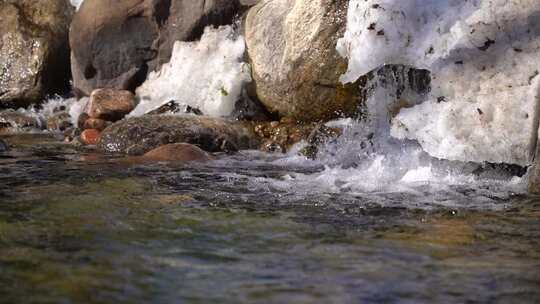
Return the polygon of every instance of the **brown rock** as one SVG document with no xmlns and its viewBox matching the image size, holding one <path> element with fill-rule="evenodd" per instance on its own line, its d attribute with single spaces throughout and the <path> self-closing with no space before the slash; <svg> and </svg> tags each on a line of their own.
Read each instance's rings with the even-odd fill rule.
<svg viewBox="0 0 540 304">
<path fill-rule="evenodd" d="M 136 107 L 135 96 L 130 91 L 109 89 L 98 89 L 93 91 L 90 97 L 87 114 L 88 113 L 89 117 L 111 121 L 118 121 L 131 112 Z"/>
<path fill-rule="evenodd" d="M 90 118 L 88 114 L 86 113 L 81 113 L 78 118 L 77 123 L 77 127 L 82 130 L 84 129 L 85 124 L 86 120 L 88 120 Z"/>
<path fill-rule="evenodd" d="M 101 131 L 103 131 L 110 123 L 104 120 L 95 118 L 90 118 L 86 120 L 83 127 L 84 130 L 89 129 L 95 129 Z"/>
<path fill-rule="evenodd" d="M 84 130 L 81 134 L 81 140 L 84 144 L 89 145 L 95 145 L 100 135 L 100 131 L 99 131 L 95 129 L 86 129 L 88 130 Z"/>
<path fill-rule="evenodd" d="M 242 122 L 192 115 L 183 116 L 157 115 L 146 115 L 139 117 L 131 117 L 115 123 L 105 129 L 98 142 L 98 147 L 101 151 L 120 153 L 126 153 L 130 155 L 141 155 L 163 145 L 174 143 L 187 143 L 194 144 L 209 152 L 232 152 L 242 149 L 249 149 L 256 148 L 259 143 L 250 125 Z"/>
<path fill-rule="evenodd" d="M 162 146 L 150 151 L 143 156 L 144 159 L 154 161 L 164 161 L 187 162 L 195 161 L 200 162 L 204 162 L 212 160 L 212 156 L 198 147 L 190 144 L 184 143 L 176 143 Z"/>
</svg>

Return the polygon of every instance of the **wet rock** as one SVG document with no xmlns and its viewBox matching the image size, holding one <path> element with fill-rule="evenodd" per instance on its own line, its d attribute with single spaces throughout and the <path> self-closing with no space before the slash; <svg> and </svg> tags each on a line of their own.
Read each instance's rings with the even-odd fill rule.
<svg viewBox="0 0 540 304">
<path fill-rule="evenodd" d="M 132 91 L 145 80 L 148 72 L 156 70 L 164 63 L 170 61 L 174 41 L 192 41 L 198 39 L 207 25 L 220 25 L 231 24 L 235 16 L 242 8 L 238 0 L 215 0 L 211 1 L 199 0 L 156 0 L 152 1 L 134 0 L 113 1 L 105 0 L 86 0 L 74 18 L 70 31 L 70 38 L 73 79 L 74 88 L 79 95 L 89 95 L 94 89 L 101 88 L 126 89 Z"/>
<path fill-rule="evenodd" d="M 261 139 L 263 143 L 260 145 L 259 149 L 264 152 L 283 153 L 290 149 L 295 144 L 303 140 L 306 140 L 313 130 L 317 125 L 313 123 L 300 123 L 290 117 L 286 117 L 279 121 L 265 122 L 259 122 L 254 125 L 254 131 Z"/>
<path fill-rule="evenodd" d="M 164 161 L 187 162 L 195 161 L 198 162 L 206 162 L 212 160 L 212 156 L 203 150 L 196 146 L 190 144 L 182 143 L 177 143 L 175 144 L 170 144 L 159 147 L 148 152 L 144 154 L 143 158 L 146 160 L 157 161 Z"/>
<path fill-rule="evenodd" d="M 197 108 L 192 107 L 188 105 L 181 105 L 177 102 L 175 101 L 171 101 L 163 105 L 158 108 L 147 113 L 147 115 L 151 115 L 172 114 L 176 114 L 181 113 L 186 114 L 203 115 L 203 113 Z"/>
<path fill-rule="evenodd" d="M 2 0 L 0 4 L 0 27 L 1 31 L 0 44 L 0 107 L 23 107 L 41 100 L 47 93 L 60 93 L 68 88 L 70 71 L 69 62 L 68 30 L 74 10 L 69 1 L 63 0 Z"/>
<path fill-rule="evenodd" d="M 46 124 L 39 119 L 28 114 L 18 111 L 11 110 L 8 110 L 0 112 L 0 133 L 10 133 L 16 131 L 28 130 L 37 129 L 41 129 Z"/>
<path fill-rule="evenodd" d="M 90 118 L 86 120 L 83 127 L 83 130 L 90 129 L 95 129 L 101 131 L 103 131 L 109 124 L 110 126 L 110 122 L 105 121 L 105 120 L 93 118 Z"/>
<path fill-rule="evenodd" d="M 358 85 L 342 85 L 338 78 L 347 70 L 347 61 L 340 56 L 336 49 L 337 40 L 342 36 L 345 29 L 348 0 L 323 0 L 319 1 L 303 0 L 289 1 L 270 0 L 261 2 L 249 10 L 245 24 L 245 33 L 248 55 L 252 65 L 256 95 L 269 111 L 280 116 L 290 116 L 303 121 L 317 121 L 355 114 L 358 103 Z"/>
<path fill-rule="evenodd" d="M 532 165 L 529 169 L 528 191 L 531 194 L 540 195 L 540 145 L 537 145 L 536 150 L 536 155 L 534 161 Z"/>
<path fill-rule="evenodd" d="M 131 112 L 136 106 L 135 98 L 134 94 L 126 90 L 102 89 L 96 89 L 91 93 L 87 112 L 89 117 L 109 121 L 117 121 L 121 119 Z"/>
<path fill-rule="evenodd" d="M 249 149 L 258 147 L 258 141 L 251 128 L 244 123 L 200 116 L 187 115 L 185 116 L 153 115 L 124 119 L 110 126 L 104 130 L 98 142 L 98 148 L 107 152 L 118 152 L 133 155 L 141 155 L 160 146 L 172 143 L 188 143 L 196 145 L 206 151 L 213 152 L 230 152 L 242 149 Z"/>
<path fill-rule="evenodd" d="M 65 112 L 60 112 L 47 119 L 47 129 L 51 131 L 64 131 L 72 126 L 70 114 Z"/>
<path fill-rule="evenodd" d="M 97 142 L 100 136 L 100 131 L 95 129 L 87 129 L 82 132 L 80 138 L 83 143 L 87 145 L 96 145 Z"/>
<path fill-rule="evenodd" d="M 80 114 L 77 121 L 77 127 L 82 130 L 83 130 L 85 125 L 87 119 L 88 120 L 90 118 L 88 114 L 83 112 L 83 113 Z"/>
<path fill-rule="evenodd" d="M 331 128 L 321 124 L 315 128 L 307 138 L 307 146 L 303 148 L 300 152 L 303 155 L 311 159 L 316 159 L 320 146 L 328 143 L 342 135 L 342 130 L 335 128 Z"/>
<path fill-rule="evenodd" d="M 72 127 L 67 129 L 66 129 L 63 134 L 64 136 L 64 142 L 70 143 L 73 142 L 74 139 L 80 137 L 81 133 L 81 129 Z"/>
<path fill-rule="evenodd" d="M 10 148 L 7 142 L 1 139 L 0 140 L 0 153 L 3 152 L 5 152 L 9 150 Z"/>
</svg>

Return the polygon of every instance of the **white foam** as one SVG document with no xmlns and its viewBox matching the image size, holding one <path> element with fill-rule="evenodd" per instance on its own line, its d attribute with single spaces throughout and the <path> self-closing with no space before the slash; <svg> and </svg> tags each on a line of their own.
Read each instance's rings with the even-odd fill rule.
<svg viewBox="0 0 540 304">
<path fill-rule="evenodd" d="M 151 73 L 141 87 L 136 90 L 137 95 L 141 100 L 136 109 L 132 112 L 130 116 L 140 116 L 172 100 L 184 105 L 188 105 L 200 110 L 206 115 L 217 117 L 229 116 L 233 111 L 235 104 L 240 97 L 244 84 L 251 81 L 251 73 L 249 65 L 243 61 L 245 49 L 245 43 L 243 37 L 236 34 L 231 26 L 224 26 L 217 28 L 207 27 L 200 41 L 194 42 L 176 42 L 173 51 L 171 61 L 163 66 L 160 71 Z"/>
</svg>

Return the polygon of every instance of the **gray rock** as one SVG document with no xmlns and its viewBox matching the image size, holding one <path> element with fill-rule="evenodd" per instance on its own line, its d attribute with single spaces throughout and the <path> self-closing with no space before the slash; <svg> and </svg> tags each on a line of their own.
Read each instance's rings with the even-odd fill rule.
<svg viewBox="0 0 540 304">
<path fill-rule="evenodd" d="M 252 65 L 256 96 L 270 112 L 277 113 L 281 117 L 286 116 L 305 121 L 319 121 L 349 115 L 355 112 L 357 105 L 357 86 L 353 85 L 342 86 L 338 78 L 347 70 L 347 61 L 339 55 L 336 49 L 337 40 L 342 36 L 345 29 L 348 0 L 263 0 L 249 10 L 245 22 L 245 35 L 249 59 Z"/>
<path fill-rule="evenodd" d="M 243 8 L 238 0 L 156 0 L 152 1 L 136 0 L 113 1 L 107 0 L 85 0 L 74 18 L 70 31 L 71 57 L 74 88 L 79 95 L 89 95 L 94 89 L 101 88 L 127 89 L 133 91 L 145 80 L 148 72 L 157 69 L 164 63 L 170 61 L 174 41 L 190 41 L 198 39 L 207 25 L 218 25 L 231 24 L 234 18 Z"/>
<path fill-rule="evenodd" d="M 0 5 L 0 107 L 24 107 L 32 103 L 39 102 L 46 94 L 60 93 L 69 87 L 69 77 L 70 73 L 69 62 L 68 30 L 74 10 L 68 0 L 1 0 Z"/>
<path fill-rule="evenodd" d="M 193 115 L 180 116 L 158 115 L 144 115 L 146 116 L 125 119 L 110 126 L 103 131 L 97 144 L 98 148 L 103 151 L 125 153 L 131 155 L 142 155 L 160 146 L 172 143 L 187 143 L 195 145 L 208 152 L 229 152 L 258 147 L 258 142 L 250 127 L 238 122 Z"/>
</svg>

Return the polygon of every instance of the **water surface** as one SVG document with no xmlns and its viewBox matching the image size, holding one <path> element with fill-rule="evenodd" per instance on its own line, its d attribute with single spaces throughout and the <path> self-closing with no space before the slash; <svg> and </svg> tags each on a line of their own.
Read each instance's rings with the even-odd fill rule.
<svg viewBox="0 0 540 304">
<path fill-rule="evenodd" d="M 503 197 L 485 189 L 499 185 L 449 186 L 442 192 L 429 185 L 418 186 L 414 191 L 376 192 L 306 190 L 306 177 L 301 182 L 291 181 L 290 176 L 317 176 L 325 169 L 318 166 L 293 165 L 260 159 L 253 160 L 253 155 L 222 156 L 222 160 L 211 164 L 186 166 L 174 164 L 132 165 L 115 156 L 106 156 L 61 145 L 54 137 L 41 135 L 20 135 L 6 139 L 16 147 L 0 156 L 0 303 L 7 303 L 357 303 L 540 303 L 540 199 L 511 193 Z"/>
</svg>

